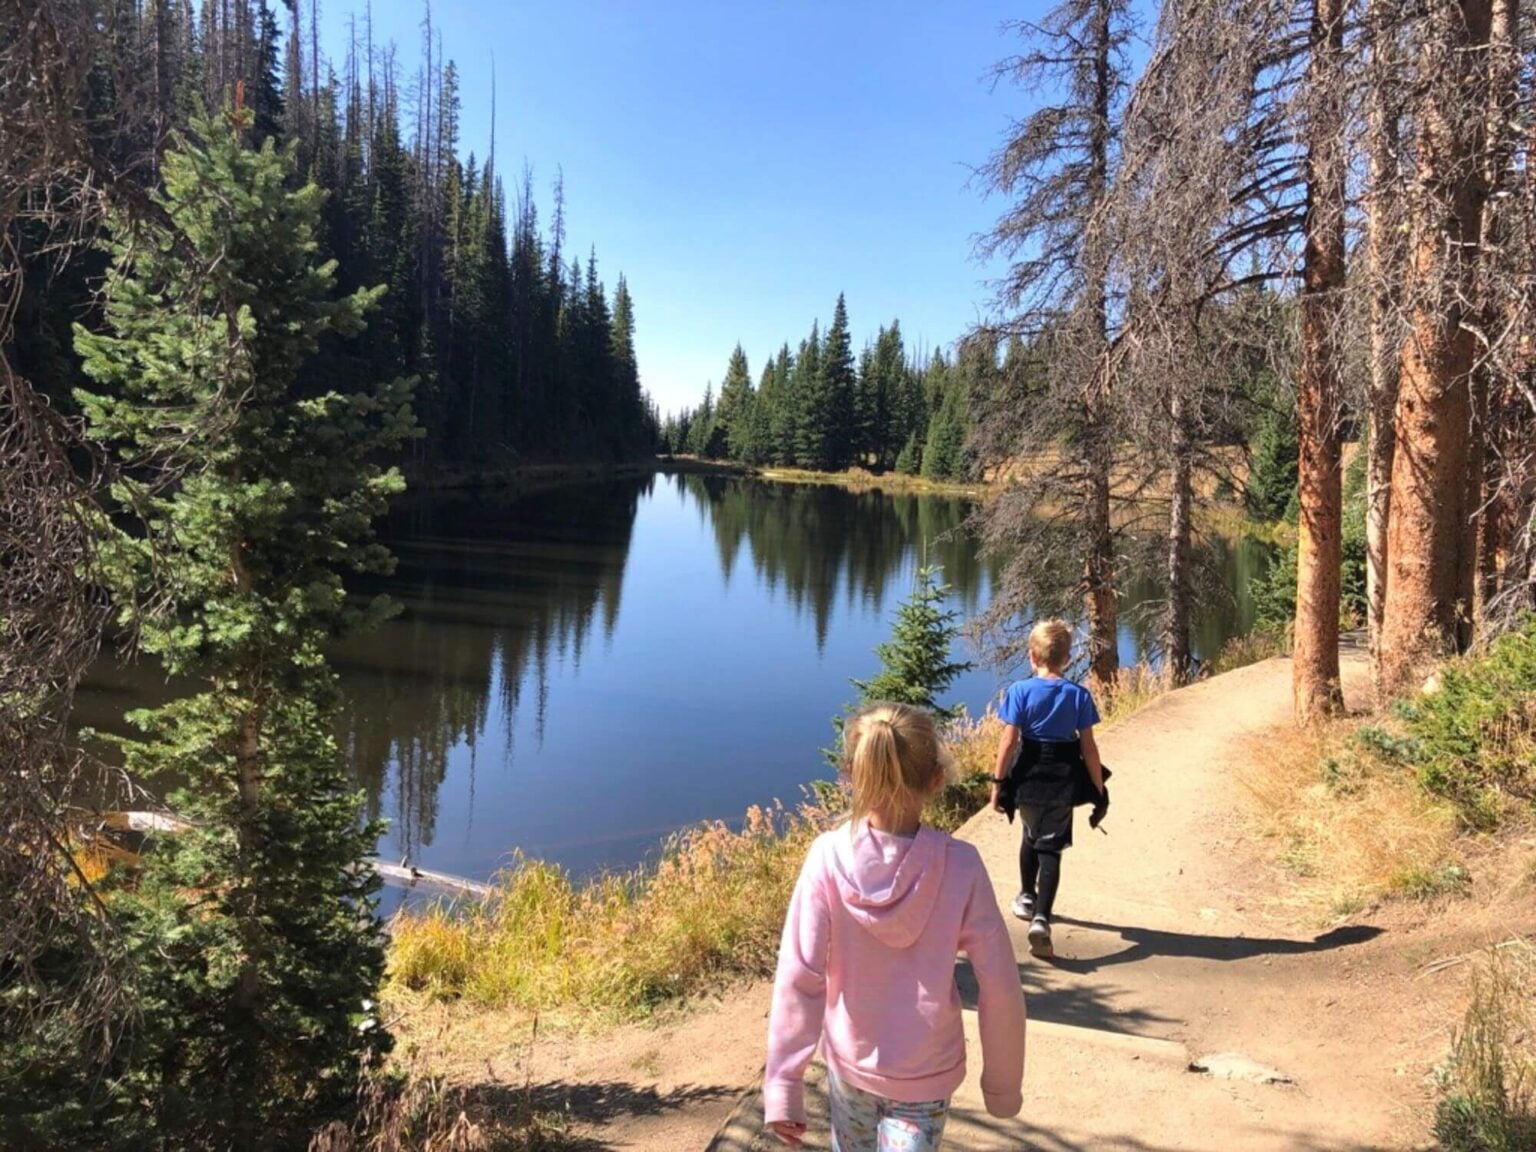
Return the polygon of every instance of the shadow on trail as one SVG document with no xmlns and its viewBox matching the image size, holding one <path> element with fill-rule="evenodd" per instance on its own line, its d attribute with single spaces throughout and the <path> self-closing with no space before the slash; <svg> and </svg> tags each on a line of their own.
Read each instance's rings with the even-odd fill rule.
<svg viewBox="0 0 1536 1152">
<path fill-rule="evenodd" d="M 1318 953 L 1362 944 L 1382 934 L 1385 929 L 1368 925 L 1347 926 L 1333 929 L 1309 941 L 1278 938 L 1221 936 L 1174 932 L 1109 924 L 1058 916 L 1056 922 L 1109 934 L 1118 934 L 1130 946 L 1106 956 L 1073 958 L 1058 956 L 1051 964 L 1056 968 L 1077 974 L 1090 974 L 1102 968 L 1132 963 L 1155 957 L 1172 957 L 1227 962 L 1261 957 Z"/>
<path fill-rule="evenodd" d="M 622 1117 L 658 1117 L 699 1104 L 734 1098 L 740 1091 L 740 1087 L 685 1085 L 664 1092 L 651 1085 L 639 1085 L 623 1081 L 514 1083 L 495 1081 L 466 1087 L 462 1100 L 466 1113 L 476 1122 L 490 1127 L 513 1148 L 537 1147 L 556 1152 L 610 1152 L 620 1146 L 599 1132 L 571 1133 L 565 1130 L 572 1124 L 598 1129 Z M 492 1147 L 505 1146 L 493 1140 Z"/>
<path fill-rule="evenodd" d="M 1048 971 L 1035 961 L 1018 964 L 1020 984 L 1027 996 L 1029 1019 L 1136 1036 L 1160 1036 L 1168 1032 L 1165 1026 L 1179 1022 L 1147 1010 L 1110 1002 L 1121 989 L 1111 985 L 1074 985 L 1046 984 L 1041 979 Z M 975 1010 L 978 998 L 978 983 L 971 965 L 967 959 L 958 959 L 955 968 L 955 978 L 964 1008 Z"/>
<path fill-rule="evenodd" d="M 1039 1126 L 1024 1118 L 1001 1121 L 981 1113 L 966 1111 L 964 1117 L 965 1126 L 1004 1138 L 1031 1152 L 1098 1152 L 1102 1149 L 1112 1148 L 1124 1152 L 1176 1152 L 1188 1144 L 1171 1145 L 1146 1141 L 1122 1132 L 1112 1134 L 1054 1130 L 1047 1126 Z M 1285 1147 L 1290 1152 L 1379 1152 L 1380 1145 L 1340 1141 L 1335 1137 L 1309 1137 L 1290 1131 L 1266 1129 L 1273 1136 L 1273 1147 Z"/>
</svg>

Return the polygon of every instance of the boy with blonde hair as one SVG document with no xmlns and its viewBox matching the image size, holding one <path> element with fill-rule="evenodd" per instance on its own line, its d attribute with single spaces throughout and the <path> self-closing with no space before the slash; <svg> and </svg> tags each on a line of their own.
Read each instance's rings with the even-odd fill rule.
<svg viewBox="0 0 1536 1152">
<path fill-rule="evenodd" d="M 1003 789 L 1010 786 L 1024 827 L 1020 855 L 1021 889 L 1011 908 L 1016 917 L 1030 921 L 1029 942 L 1032 954 L 1043 957 L 1054 956 L 1050 923 L 1061 874 L 1061 853 L 1072 844 L 1073 807 L 1078 775 L 1085 768 L 1096 791 L 1104 793 L 1103 770 L 1092 729 L 1101 719 L 1090 691 L 1062 676 L 1071 658 L 1072 632 L 1064 622 L 1052 619 L 1036 623 L 1029 637 L 1029 659 L 1034 676 L 1009 686 L 998 710 L 1005 726 L 998 750 L 991 800 L 993 809 L 1005 811 Z"/>
</svg>

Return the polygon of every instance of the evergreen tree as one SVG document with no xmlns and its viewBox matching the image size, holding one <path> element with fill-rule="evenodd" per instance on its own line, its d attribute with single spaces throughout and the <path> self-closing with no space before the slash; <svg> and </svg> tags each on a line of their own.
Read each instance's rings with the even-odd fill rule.
<svg viewBox="0 0 1536 1152">
<path fill-rule="evenodd" d="M 771 361 L 764 366 L 757 389 L 753 395 L 749 410 L 746 433 L 737 451 L 733 450 L 732 457 L 752 466 L 757 466 L 768 462 L 773 456 L 772 423 L 777 397 L 776 387 L 778 378 L 775 363 Z"/>
<path fill-rule="evenodd" d="M 611 329 L 611 364 L 615 377 L 615 390 L 618 407 L 613 418 L 620 431 L 620 455 L 632 455 L 631 443 L 636 435 L 636 413 L 645 414 L 647 403 L 642 390 L 634 342 L 635 332 L 634 304 L 625 278 L 621 273 L 615 292 Z M 651 423 L 650 419 L 641 419 L 641 426 Z"/>
<path fill-rule="evenodd" d="M 749 365 L 744 351 L 738 342 L 732 353 L 723 382 L 716 413 L 716 418 L 724 444 L 724 451 L 733 459 L 745 459 L 753 396 Z"/>
<path fill-rule="evenodd" d="M 912 429 L 904 403 L 907 369 L 899 321 L 893 321 L 889 327 L 881 329 L 876 341 L 871 366 L 874 380 L 867 397 L 868 448 L 878 469 L 892 468 L 897 456 L 911 434 Z"/>
<path fill-rule="evenodd" d="M 128 958 L 126 979 L 138 1002 L 110 1076 L 125 1127 L 175 1134 L 179 1147 L 302 1147 L 317 1124 L 350 1113 L 359 1068 L 389 1046 L 370 1008 L 384 969 L 382 931 L 373 914 L 375 824 L 365 823 L 333 735 L 337 688 L 322 652 L 327 638 L 380 615 L 383 607 L 354 608 L 343 591 L 343 572 L 387 569 L 389 556 L 372 541 L 371 523 L 402 483 L 378 456 L 410 434 L 409 383 L 399 380 L 340 392 L 331 381 L 306 382 L 305 368 L 324 340 L 358 334 L 383 289 L 335 296 L 333 266 L 314 261 L 323 194 L 313 185 L 292 191 L 290 154 L 245 146 L 253 115 L 238 107 L 216 118 L 199 118 L 165 157 L 160 221 L 113 220 L 115 268 L 106 285 L 106 332 L 76 331 L 77 345 L 98 391 L 80 393 L 91 436 L 122 463 L 115 494 L 134 523 L 104 543 L 102 575 L 142 646 L 194 693 L 133 716 L 144 738 L 121 742 L 132 778 L 184 780 L 171 805 L 192 827 L 153 846 L 139 889 L 112 898 Z M 132 479 L 151 463 L 182 478 L 171 486 L 147 486 Z M 164 588 L 165 605 L 143 591 Z"/>
<path fill-rule="evenodd" d="M 936 352 L 924 385 L 932 397 L 933 409 L 924 438 L 921 473 L 925 478 L 942 481 L 962 479 L 965 473 L 966 406 L 965 397 L 965 378 L 960 368 L 950 365 Z"/>
<path fill-rule="evenodd" d="M 711 384 L 707 388 L 703 403 L 693 416 L 689 426 L 688 437 L 689 452 L 701 458 L 717 459 L 723 450 L 723 439 L 717 418 L 717 409 Z"/>
<path fill-rule="evenodd" d="M 795 360 L 786 341 L 773 361 L 772 398 L 767 404 L 769 423 L 769 437 L 765 452 L 765 462 L 782 465 L 793 465 L 797 459 L 798 418 L 796 388 L 798 375 L 795 371 Z"/>
<path fill-rule="evenodd" d="M 803 468 L 815 469 L 826 467 L 831 433 L 828 421 L 831 406 L 824 391 L 826 379 L 821 369 L 822 341 L 818 323 L 814 323 L 810 335 L 801 345 L 793 365 L 788 398 L 793 430 L 793 444 L 786 449 L 787 461 Z"/>
<path fill-rule="evenodd" d="M 855 425 L 855 400 L 856 378 L 845 298 L 840 293 L 835 307 L 833 320 L 821 351 L 819 384 L 813 409 L 816 419 L 825 430 L 818 460 L 810 466 L 828 470 L 845 469 L 852 460 L 857 436 Z"/>
<path fill-rule="evenodd" d="M 922 565 L 916 571 L 911 596 L 899 607 L 890 640 L 875 647 L 882 670 L 869 681 L 852 680 L 862 703 L 885 701 L 924 707 L 951 719 L 960 712 L 959 706 L 945 710 L 936 703 L 957 677 L 973 666 L 968 662 L 956 662 L 951 658 L 952 648 L 960 629 L 960 613 L 943 608 L 949 589 L 939 581 L 940 571 L 934 566 Z"/>
<path fill-rule="evenodd" d="M 1274 521 L 1288 517 L 1288 510 L 1296 499 L 1298 480 L 1298 448 L 1296 418 L 1293 407 L 1276 405 L 1266 409 L 1251 451 L 1251 464 L 1244 495 L 1245 505 L 1250 515 L 1259 520 Z"/>
<path fill-rule="evenodd" d="M 850 459 L 854 466 L 866 466 L 873 463 L 878 467 L 878 460 L 871 460 L 872 456 L 877 455 L 876 448 L 878 442 L 877 417 L 879 381 L 876 375 L 873 346 L 866 346 L 860 355 L 855 382 L 851 424 Z"/>
</svg>

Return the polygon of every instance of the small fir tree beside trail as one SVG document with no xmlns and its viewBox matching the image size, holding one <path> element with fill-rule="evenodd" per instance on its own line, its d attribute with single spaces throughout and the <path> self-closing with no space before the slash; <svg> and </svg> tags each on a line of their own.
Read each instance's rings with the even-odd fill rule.
<svg viewBox="0 0 1536 1152">
<path fill-rule="evenodd" d="M 930 709 L 940 719 L 955 719 L 963 706 L 943 708 L 936 703 L 958 676 L 972 667 L 972 663 L 952 661 L 951 648 L 961 629 L 958 612 L 942 607 L 950 589 L 939 581 L 941 570 L 936 566 L 920 565 L 915 572 L 913 590 L 897 611 L 890 640 L 874 647 L 882 667 L 870 680 L 849 679 L 859 693 L 859 706 L 877 702 L 901 703 Z M 840 765 L 844 716 L 832 718 L 837 737 L 832 747 L 823 750 L 824 758 L 835 767 Z M 838 807 L 838 786 L 828 781 L 816 789 L 821 804 Z"/>
<path fill-rule="evenodd" d="M 317 1126 L 351 1112 L 361 1069 L 389 1050 L 389 1039 L 371 1012 L 384 967 L 383 936 L 374 912 L 376 823 L 365 822 L 333 735 L 338 683 L 322 652 L 327 639 L 385 615 L 385 601 L 355 607 L 343 589 L 344 572 L 388 572 L 392 558 L 373 539 L 373 522 L 403 483 L 380 457 L 414 433 L 409 380 L 391 380 L 342 391 L 305 371 L 321 347 L 360 333 L 383 288 L 336 295 L 333 264 L 315 260 L 324 193 L 314 186 L 292 189 L 292 151 L 246 145 L 252 117 L 237 99 L 232 111 L 197 118 L 166 155 L 155 220 L 113 219 L 104 332 L 75 331 L 94 390 L 78 394 L 93 438 L 118 464 L 117 498 L 128 526 L 107 531 L 103 569 L 123 621 L 174 680 L 196 685 L 194 693 L 130 716 L 143 738 L 120 741 L 128 774 L 137 781 L 183 780 L 170 805 L 192 827 L 153 845 L 137 888 L 107 898 L 120 927 L 135 1010 L 105 1082 L 115 1146 L 150 1137 L 184 1147 L 302 1148 Z M 151 489 L 133 479 L 151 473 L 179 478 Z"/>
<path fill-rule="evenodd" d="M 885 701 L 929 708 L 938 716 L 951 719 L 958 715 L 961 707 L 942 708 L 936 703 L 957 677 L 972 667 L 972 663 L 955 661 L 950 657 L 953 644 L 960 631 L 959 613 L 942 607 L 950 589 L 939 581 L 940 568 L 926 565 L 917 568 L 912 593 L 897 611 L 891 639 L 875 648 L 882 670 L 868 681 L 851 680 L 860 693 L 860 702 Z"/>
</svg>

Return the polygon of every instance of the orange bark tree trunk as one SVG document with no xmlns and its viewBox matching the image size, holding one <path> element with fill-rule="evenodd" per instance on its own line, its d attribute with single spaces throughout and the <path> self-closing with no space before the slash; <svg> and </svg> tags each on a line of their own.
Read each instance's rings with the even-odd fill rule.
<svg viewBox="0 0 1536 1152">
<path fill-rule="evenodd" d="M 1475 567 L 1468 540 L 1471 399 L 1474 335 L 1463 325 L 1474 297 L 1483 185 L 1480 163 L 1483 132 L 1482 99 L 1490 24 L 1490 0 L 1434 0 L 1430 5 L 1420 67 L 1437 81 L 1423 86 L 1423 101 L 1418 113 L 1417 179 L 1410 211 L 1412 247 L 1404 295 L 1412 316 L 1402 358 L 1388 539 L 1389 565 L 1381 644 L 1381 680 L 1386 692 L 1403 691 L 1422 673 L 1424 663 L 1456 651 L 1466 611 L 1464 570 Z"/>
<path fill-rule="evenodd" d="M 1399 138 L 1401 76 L 1397 65 L 1395 0 L 1371 0 L 1366 16 L 1371 42 L 1371 70 L 1366 91 L 1369 182 L 1367 209 L 1370 312 L 1370 371 L 1367 416 L 1366 600 L 1368 637 L 1373 679 L 1379 689 L 1380 635 L 1385 603 L 1388 528 L 1392 466 L 1395 446 L 1394 419 L 1398 390 L 1402 342 L 1398 323 L 1399 285 L 1403 269 L 1403 248 L 1399 232 L 1400 176 Z"/>
<path fill-rule="evenodd" d="M 1339 617 L 1342 505 L 1341 459 L 1338 427 L 1341 387 L 1337 332 L 1345 280 L 1344 208 L 1347 161 L 1343 143 L 1344 99 L 1343 66 L 1344 0 L 1314 0 L 1308 83 L 1307 173 L 1309 192 L 1305 229 L 1298 420 L 1300 520 L 1293 681 L 1296 716 L 1304 722 L 1339 712 L 1343 703 L 1339 679 Z"/>
</svg>

